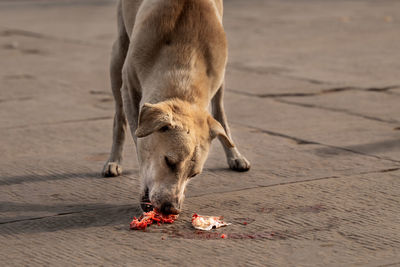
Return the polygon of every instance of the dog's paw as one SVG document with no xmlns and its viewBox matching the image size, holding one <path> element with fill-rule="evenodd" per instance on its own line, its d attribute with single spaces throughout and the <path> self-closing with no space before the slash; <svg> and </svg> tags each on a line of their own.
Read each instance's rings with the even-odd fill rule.
<svg viewBox="0 0 400 267">
<path fill-rule="evenodd" d="M 122 169 L 121 165 L 120 165 L 116 162 L 107 162 L 104 167 L 102 173 L 103 177 L 116 177 L 122 174 Z"/>
<path fill-rule="evenodd" d="M 228 164 L 230 168 L 231 169 L 235 171 L 242 172 L 248 171 L 250 168 L 250 162 L 244 157 L 240 155 L 240 157 L 237 157 L 228 159 Z"/>
</svg>

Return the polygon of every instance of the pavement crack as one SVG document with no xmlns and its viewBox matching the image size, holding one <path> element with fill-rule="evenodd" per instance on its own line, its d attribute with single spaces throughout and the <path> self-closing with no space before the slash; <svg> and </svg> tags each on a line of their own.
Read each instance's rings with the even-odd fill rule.
<svg viewBox="0 0 400 267">
<path fill-rule="evenodd" d="M 15 102 L 26 101 L 31 100 L 34 98 L 32 97 L 20 97 L 16 98 L 2 99 L 0 99 L 0 103 L 11 102 Z"/>
<path fill-rule="evenodd" d="M 8 221 L 0 222 L 0 225 L 10 224 L 13 223 L 29 221 L 38 220 L 47 218 L 52 217 L 54 217 L 54 215 L 50 215 L 48 216 L 35 217 L 31 218 L 21 219 Z"/>
<path fill-rule="evenodd" d="M 336 93 L 351 91 L 359 91 L 376 92 L 389 93 L 389 90 L 394 89 L 400 87 L 400 85 L 391 85 L 393 86 L 375 87 L 367 88 L 350 86 L 329 88 L 314 92 L 300 92 L 278 93 L 252 93 L 244 92 L 239 90 L 231 89 L 227 89 L 227 92 L 251 97 L 266 98 L 273 98 L 296 97 L 308 97 L 317 96 L 325 94 Z"/>
<path fill-rule="evenodd" d="M 400 262 L 395 262 L 393 263 L 381 265 L 378 265 L 378 267 L 384 267 L 395 266 L 399 266 L 400 264 Z"/>
<path fill-rule="evenodd" d="M 105 116 L 103 117 L 98 117 L 81 119 L 69 120 L 60 121 L 56 122 L 51 122 L 32 124 L 22 125 L 7 127 L 1 127 L 0 129 L 7 129 L 5 130 L 14 129 L 18 129 L 31 127 L 51 125 L 55 125 L 72 123 L 87 122 L 91 121 L 108 120 L 114 118 L 109 116 Z"/>
<path fill-rule="evenodd" d="M 368 91 L 381 92 L 385 92 L 390 90 L 393 89 L 400 87 L 400 85 L 391 85 L 393 86 L 377 87 L 365 88 L 364 90 Z"/>
<path fill-rule="evenodd" d="M 379 173 L 385 173 L 399 171 L 400 167 L 396 168 L 382 169 L 379 170 L 364 172 L 339 176 L 333 176 L 319 177 L 305 180 L 297 181 L 284 182 L 266 185 L 258 185 L 250 187 L 242 188 L 234 190 L 213 192 L 188 196 L 187 199 L 199 198 L 200 197 L 232 193 L 246 191 L 263 188 L 268 188 L 287 185 L 300 184 L 317 181 L 327 180 L 353 176 L 357 175 L 361 175 Z M 119 205 L 116 207 L 105 207 L 91 208 L 80 210 L 64 212 L 60 212 L 52 215 L 36 217 L 20 219 L 0 222 L 0 225 L 6 225 L 16 223 L 32 221 L 52 218 L 56 218 L 61 216 L 65 216 L 85 213 L 88 212 L 110 210 L 117 210 L 131 208 L 135 205 L 128 204 L 123 205 Z"/>
<path fill-rule="evenodd" d="M 260 66 L 254 67 L 248 66 L 238 63 L 232 63 L 227 67 L 230 68 L 235 69 L 241 71 L 249 72 L 257 74 L 266 75 L 270 75 L 272 74 L 288 78 L 295 80 L 305 81 L 312 84 L 320 84 L 318 85 L 326 84 L 330 84 L 330 82 L 323 81 L 311 78 L 301 77 L 296 76 L 288 74 L 284 74 L 286 73 L 290 71 L 291 70 L 281 67 L 276 67 Z"/>
<path fill-rule="evenodd" d="M 337 87 L 333 88 L 325 89 L 321 91 L 317 94 L 331 93 L 334 93 L 347 91 L 354 90 L 359 90 L 359 88 L 355 87 L 347 86 L 345 87 Z"/>
<path fill-rule="evenodd" d="M 313 144 L 318 144 L 319 146 L 319 143 L 311 141 L 310 141 L 303 139 L 291 136 L 282 133 L 274 132 L 273 131 L 258 129 L 257 127 L 257 130 L 262 132 L 263 133 L 267 134 L 271 136 L 274 136 L 283 138 L 288 139 L 294 141 L 298 144 L 300 145 Z"/>
<path fill-rule="evenodd" d="M 392 172 L 400 170 L 400 168 L 391 168 L 387 169 L 384 169 L 378 172 L 383 173 Z"/>
<path fill-rule="evenodd" d="M 263 94 L 249 93 L 238 90 L 233 89 L 229 89 L 226 91 L 233 93 L 252 97 L 267 98 L 273 98 L 294 97 L 309 97 L 316 96 L 329 93 L 337 93 L 352 90 L 360 90 L 359 88 L 353 87 L 333 87 L 335 88 L 325 89 L 315 92 L 301 92 L 279 93 L 271 93 Z"/>
<path fill-rule="evenodd" d="M 207 196 L 211 195 L 226 194 L 231 193 L 251 190 L 263 188 L 268 188 L 278 186 L 297 184 L 299 184 L 311 182 L 331 179 L 335 179 L 359 175 L 373 174 L 384 173 L 399 171 L 400 167 L 396 168 L 383 169 L 371 171 L 350 174 L 338 176 L 335 175 L 331 176 L 321 177 L 304 180 L 298 181 L 294 181 L 278 183 L 267 185 L 261 185 L 250 187 L 242 188 L 234 190 L 226 191 L 222 191 L 200 194 L 196 195 L 188 197 L 187 196 L 188 199 L 193 198 Z"/>
<path fill-rule="evenodd" d="M 327 93 L 338 92 L 354 90 L 360 91 L 379 92 L 386 92 L 392 89 L 395 89 L 400 87 L 400 85 L 388 85 L 390 86 L 374 87 L 364 87 L 348 86 L 335 88 L 322 90 L 322 93 Z"/>
<path fill-rule="evenodd" d="M 348 152 L 364 156 L 370 157 L 381 160 L 384 160 L 396 163 L 400 163 L 400 161 L 385 157 L 381 157 L 376 155 L 365 153 L 355 150 L 349 148 L 331 145 L 318 142 L 317 141 L 307 140 L 300 138 L 292 136 L 286 134 L 273 131 L 267 130 L 261 128 L 248 125 L 237 122 L 231 122 L 233 123 L 240 126 L 255 130 L 255 131 L 266 134 L 272 136 L 280 137 L 288 140 L 295 141 L 297 144 L 302 145 L 306 145 L 310 144 L 319 145 L 325 147 Z"/>
<path fill-rule="evenodd" d="M 309 108 L 315 108 L 334 112 L 341 113 L 348 115 L 362 118 L 375 121 L 392 124 L 395 123 L 399 123 L 400 121 L 399 121 L 392 119 L 383 119 L 378 117 L 366 115 L 359 113 L 350 111 L 350 110 L 339 108 L 335 108 L 323 106 L 312 104 L 302 103 L 291 101 L 284 99 L 273 99 L 277 102 L 292 105 Z"/>
<path fill-rule="evenodd" d="M 88 209 L 78 210 L 76 211 L 62 212 L 51 215 L 36 217 L 27 218 L 15 220 L 6 221 L 0 222 L 0 225 L 4 225 L 21 222 L 32 221 L 50 218 L 55 218 L 61 216 L 65 216 L 79 214 L 87 212 L 90 212 L 102 210 L 111 210 L 125 208 L 129 208 L 133 206 L 131 205 L 120 205 L 117 207 L 103 207 Z"/>
<path fill-rule="evenodd" d="M 248 96 L 252 97 L 267 98 L 271 98 L 290 97 L 301 97 L 314 96 L 318 94 L 319 93 L 300 93 L 302 92 L 296 93 L 280 93 L 262 94 L 256 94 L 239 91 L 240 90 L 229 89 L 228 91 L 232 93 Z"/>
<path fill-rule="evenodd" d="M 76 211 L 68 212 L 63 212 L 52 215 L 36 217 L 21 219 L 8 221 L 0 222 L 0 225 L 14 223 L 21 222 L 38 220 L 43 219 L 55 217 L 60 216 L 75 214 L 81 213 L 87 211 L 93 211 L 89 209 L 87 210 Z"/>
<path fill-rule="evenodd" d="M 75 39 L 58 37 L 35 32 L 21 29 L 9 28 L 3 29 L 5 30 L 0 31 L 0 36 L 20 36 L 38 39 L 48 40 L 79 45 L 80 45 L 103 48 L 107 47 L 109 46 L 95 44 L 85 41 Z"/>
</svg>

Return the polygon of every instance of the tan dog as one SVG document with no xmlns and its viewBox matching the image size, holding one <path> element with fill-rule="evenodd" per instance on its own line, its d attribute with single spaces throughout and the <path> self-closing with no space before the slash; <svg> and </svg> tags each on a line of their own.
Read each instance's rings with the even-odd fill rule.
<svg viewBox="0 0 400 267">
<path fill-rule="evenodd" d="M 223 107 L 224 76 L 227 59 L 227 43 L 222 23 L 222 0 L 120 0 L 118 7 L 118 37 L 114 44 L 110 69 L 112 89 L 116 104 L 114 123 L 112 152 L 103 170 L 103 176 L 117 176 L 121 174 L 121 158 L 127 120 L 136 145 L 142 181 L 142 204 L 150 201 L 153 207 L 166 214 L 179 213 L 184 196 L 184 191 L 188 180 L 201 172 L 213 138 L 218 137 L 224 148 L 230 168 L 237 171 L 247 171 L 251 166 L 233 144 Z M 207 112 L 210 101 L 212 102 L 213 117 Z M 152 207 L 141 205 L 144 210 Z"/>
</svg>

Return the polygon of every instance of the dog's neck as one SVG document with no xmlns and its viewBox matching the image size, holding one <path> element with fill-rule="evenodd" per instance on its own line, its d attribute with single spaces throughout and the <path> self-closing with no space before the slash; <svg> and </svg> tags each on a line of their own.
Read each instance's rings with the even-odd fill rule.
<svg viewBox="0 0 400 267">
<path fill-rule="evenodd" d="M 172 99 L 176 99 L 193 104 L 194 104 L 200 108 L 207 108 L 208 104 L 210 101 L 211 96 L 209 96 L 209 83 L 208 79 L 201 79 L 202 75 L 193 75 L 194 71 L 193 70 L 177 69 L 176 68 L 171 70 L 160 73 L 157 76 L 149 78 L 150 82 L 146 86 L 143 91 L 142 99 L 141 103 L 156 103 Z M 155 83 L 150 81 L 158 81 Z"/>
</svg>

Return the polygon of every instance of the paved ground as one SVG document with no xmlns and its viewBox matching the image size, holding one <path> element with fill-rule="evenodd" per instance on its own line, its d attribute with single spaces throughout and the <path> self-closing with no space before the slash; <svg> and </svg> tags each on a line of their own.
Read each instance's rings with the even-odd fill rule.
<svg viewBox="0 0 400 267">
<path fill-rule="evenodd" d="M 109 87 L 108 66 L 111 44 L 115 34 L 115 2 L 110 0 L 1 0 L 0 5 L 0 260 L 3 266 L 40 265 L 125 265 L 129 266 L 160 265 L 196 265 L 347 266 L 400 266 L 400 41 L 400 2 L 396 0 L 367 1 L 319 0 L 284 0 L 225 0 L 225 23 L 230 43 L 230 59 L 227 76 L 226 104 L 235 139 L 253 165 L 249 173 L 235 173 L 228 170 L 220 145 L 215 143 L 204 172 L 190 184 L 183 214 L 174 225 L 149 228 L 148 232 L 128 231 L 128 225 L 132 217 L 140 212 L 137 201 L 139 179 L 134 147 L 131 140 L 125 151 L 125 176 L 105 180 L 98 175 L 110 149 L 113 105 Z M 191 229 L 189 219 L 192 213 L 223 215 L 234 225 L 208 234 L 200 234 Z M 228 234 L 228 239 L 219 239 L 221 233 Z"/>
</svg>

